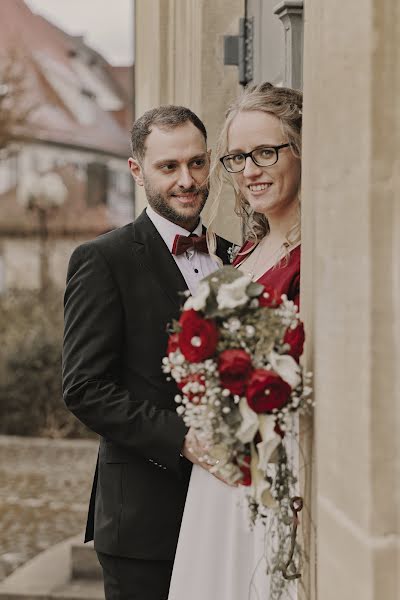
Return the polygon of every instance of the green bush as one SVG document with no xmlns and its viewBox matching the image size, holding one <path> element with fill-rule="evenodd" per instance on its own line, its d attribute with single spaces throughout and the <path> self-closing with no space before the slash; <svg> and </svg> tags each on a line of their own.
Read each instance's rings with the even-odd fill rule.
<svg viewBox="0 0 400 600">
<path fill-rule="evenodd" d="M 68 411 L 63 402 L 61 388 L 61 356 L 63 323 L 62 322 L 62 296 L 59 291 L 49 290 L 45 297 L 37 292 L 27 291 L 12 291 L 0 299 L 0 433 L 12 435 L 56 437 L 89 437 L 93 435 Z"/>
</svg>

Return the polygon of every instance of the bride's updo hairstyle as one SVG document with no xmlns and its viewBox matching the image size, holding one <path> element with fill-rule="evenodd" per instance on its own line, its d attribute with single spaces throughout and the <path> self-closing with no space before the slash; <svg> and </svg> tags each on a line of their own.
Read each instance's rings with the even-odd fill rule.
<svg viewBox="0 0 400 600">
<path fill-rule="evenodd" d="M 216 195 L 216 199 L 211 210 L 211 222 L 215 218 L 218 211 L 219 199 L 223 185 L 227 183 L 234 187 L 236 200 L 235 205 L 235 211 L 243 220 L 246 238 L 257 243 L 269 233 L 268 221 L 265 215 L 252 211 L 248 202 L 240 192 L 235 183 L 234 178 L 227 173 L 218 159 L 228 153 L 228 136 L 229 128 L 233 120 L 240 112 L 251 111 L 259 111 L 274 115 L 280 120 L 284 139 L 288 141 L 291 150 L 295 156 L 301 159 L 302 104 L 302 95 L 300 91 L 289 88 L 275 86 L 270 83 L 266 82 L 258 85 L 247 86 L 240 95 L 227 110 L 225 122 L 218 140 L 211 177 Z M 300 208 L 298 222 L 287 234 L 287 240 L 292 246 L 300 241 Z M 211 248 L 214 245 L 210 239 Z"/>
</svg>

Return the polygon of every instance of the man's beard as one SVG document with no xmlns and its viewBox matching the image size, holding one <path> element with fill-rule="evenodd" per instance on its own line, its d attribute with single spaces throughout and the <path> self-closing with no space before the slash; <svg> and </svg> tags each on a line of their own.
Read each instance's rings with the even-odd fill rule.
<svg viewBox="0 0 400 600">
<path fill-rule="evenodd" d="M 144 181 L 144 186 L 147 199 L 151 207 L 159 214 L 168 220 L 178 225 L 184 226 L 198 218 L 206 203 L 209 193 L 208 187 L 192 187 L 186 190 L 181 190 L 182 193 L 196 193 L 201 197 L 201 201 L 195 213 L 189 214 L 180 213 L 166 202 L 166 197 L 174 197 L 170 194 L 167 196 L 156 191 L 148 182 Z"/>
</svg>

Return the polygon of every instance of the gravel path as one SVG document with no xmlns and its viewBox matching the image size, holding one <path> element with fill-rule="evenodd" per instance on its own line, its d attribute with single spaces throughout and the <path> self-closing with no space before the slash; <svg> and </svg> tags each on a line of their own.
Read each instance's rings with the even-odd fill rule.
<svg viewBox="0 0 400 600">
<path fill-rule="evenodd" d="M 17 567 L 48 547 L 84 530 L 88 503 L 97 454 L 98 442 L 90 440 L 57 440 L 37 438 L 26 438 L 10 436 L 0 436 L 0 581 Z"/>
</svg>

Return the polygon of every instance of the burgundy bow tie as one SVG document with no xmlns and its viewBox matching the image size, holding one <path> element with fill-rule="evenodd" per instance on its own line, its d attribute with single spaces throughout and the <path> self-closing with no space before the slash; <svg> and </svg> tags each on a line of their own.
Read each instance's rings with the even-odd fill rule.
<svg viewBox="0 0 400 600">
<path fill-rule="evenodd" d="M 188 236 L 181 235 L 177 234 L 175 237 L 172 249 L 172 255 L 179 255 L 192 248 L 198 251 L 205 253 L 209 253 L 205 234 L 199 236 L 192 234 Z"/>
</svg>

